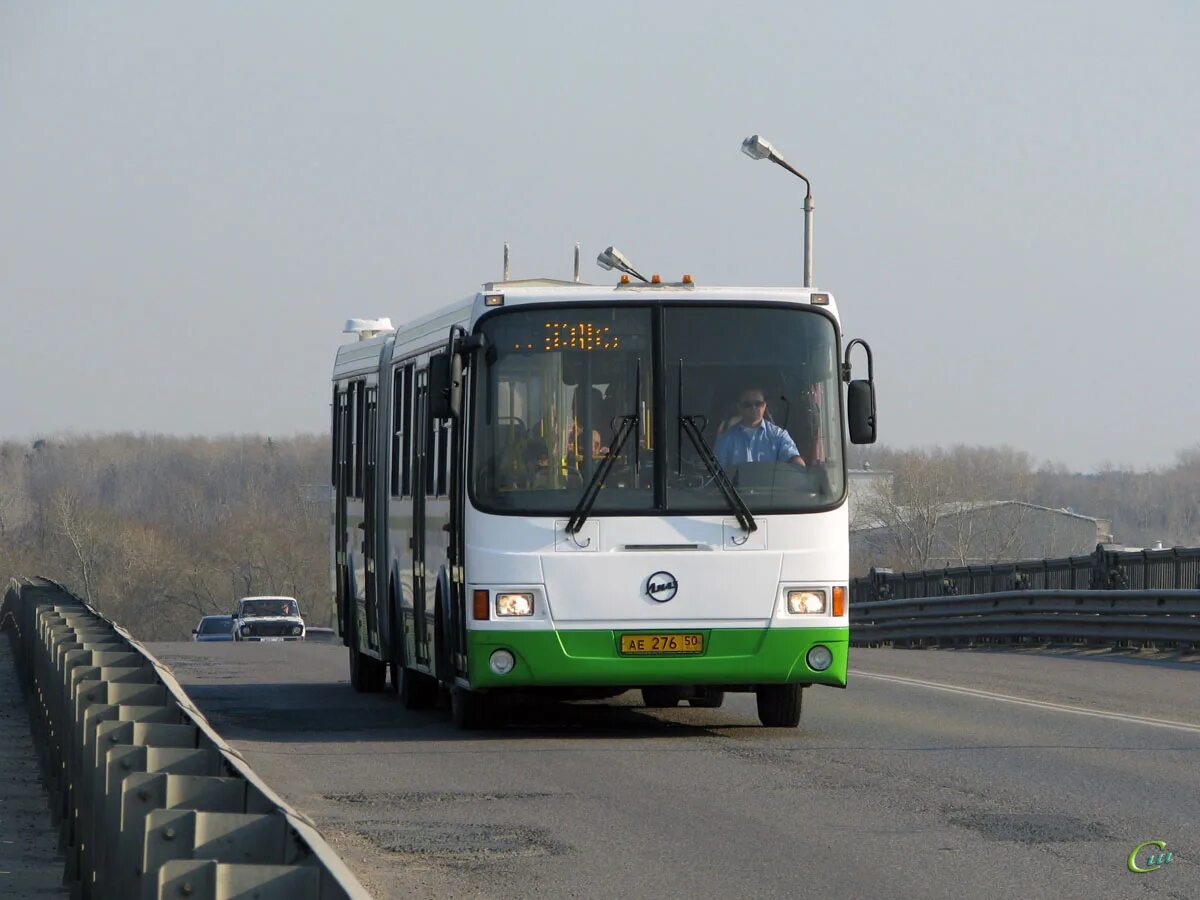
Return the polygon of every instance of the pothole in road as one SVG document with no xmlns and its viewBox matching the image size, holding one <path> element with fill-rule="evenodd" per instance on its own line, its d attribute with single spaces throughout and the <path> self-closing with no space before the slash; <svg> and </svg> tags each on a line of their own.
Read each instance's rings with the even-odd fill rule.
<svg viewBox="0 0 1200 900">
<path fill-rule="evenodd" d="M 361 823 L 357 831 L 374 845 L 389 852 L 459 863 L 501 862 L 517 858 L 559 855 L 569 849 L 542 829 L 527 826 L 443 823 Z"/>
<path fill-rule="evenodd" d="M 948 817 L 951 823 L 971 830 L 990 840 L 1018 842 L 1028 844 L 1067 843 L 1113 840 L 1114 836 L 1099 823 L 1089 822 L 1065 815 L 1034 813 L 967 813 Z"/>
<path fill-rule="evenodd" d="M 526 801 L 546 798 L 556 795 L 546 792 L 440 792 L 414 791 L 412 792 L 391 792 L 330 794 L 322 795 L 323 799 L 338 803 L 380 806 L 426 804 L 445 804 L 502 801 Z"/>
</svg>

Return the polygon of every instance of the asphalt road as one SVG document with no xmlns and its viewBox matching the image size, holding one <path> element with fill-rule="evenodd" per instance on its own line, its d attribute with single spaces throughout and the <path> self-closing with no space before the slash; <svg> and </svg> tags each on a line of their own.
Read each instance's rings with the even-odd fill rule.
<svg viewBox="0 0 1200 900">
<path fill-rule="evenodd" d="M 275 789 L 313 819 L 376 897 L 721 897 L 928 898 L 1200 897 L 1200 663 L 1080 654 L 914 650 L 852 650 L 850 688 L 810 688 L 799 731 L 760 728 L 751 695 L 729 695 L 724 709 L 643 710 L 636 692 L 604 703 L 545 703 L 520 706 L 505 729 L 480 733 L 456 732 L 446 711 L 406 713 L 393 695 L 357 695 L 348 685 L 345 649 L 325 644 L 151 644 L 222 733 Z M 1125 867 L 1130 850 L 1151 838 L 1165 841 L 1175 860 L 1157 871 L 1136 875 Z"/>
</svg>

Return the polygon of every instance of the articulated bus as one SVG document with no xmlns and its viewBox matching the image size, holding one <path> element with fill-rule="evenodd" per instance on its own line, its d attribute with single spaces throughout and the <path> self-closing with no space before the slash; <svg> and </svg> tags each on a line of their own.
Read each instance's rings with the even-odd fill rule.
<svg viewBox="0 0 1200 900">
<path fill-rule="evenodd" d="M 702 287 L 686 275 L 680 283 L 620 283 L 612 287 L 542 279 L 490 283 L 470 299 L 395 330 L 388 320 L 350 320 L 360 339 L 339 349 L 333 371 L 332 581 L 340 630 L 357 691 L 382 691 L 389 682 L 408 708 L 430 707 L 448 692 L 454 722 L 465 729 L 495 723 L 506 693 L 543 690 L 558 697 L 607 697 L 639 689 L 646 705 L 720 707 L 726 692 L 754 692 L 760 721 L 766 726 L 795 727 L 799 722 L 803 689 L 816 684 L 844 687 L 847 679 L 848 517 L 846 511 L 845 439 L 867 444 L 875 439 L 875 391 L 869 349 L 860 340 L 843 347 L 835 299 L 830 294 L 809 289 Z M 867 379 L 851 380 L 850 350 L 862 343 L 868 364 Z"/>
</svg>

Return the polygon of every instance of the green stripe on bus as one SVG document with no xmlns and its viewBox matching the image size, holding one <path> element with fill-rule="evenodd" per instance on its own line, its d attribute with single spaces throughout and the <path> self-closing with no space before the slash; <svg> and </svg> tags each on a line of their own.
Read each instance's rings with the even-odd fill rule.
<svg viewBox="0 0 1200 900">
<path fill-rule="evenodd" d="M 635 630 L 527 631 L 468 631 L 470 683 L 477 688 L 548 686 L 627 686 L 683 684 L 722 684 L 807 683 L 845 686 L 848 655 L 848 628 L 826 628 L 724 629 L 656 629 L 654 633 L 703 633 L 706 646 L 702 655 L 622 655 L 619 650 L 619 636 Z M 804 660 L 807 653 L 817 643 L 829 648 L 834 663 L 821 673 L 810 670 Z M 517 663 L 512 672 L 503 676 L 494 674 L 487 663 L 492 652 L 503 648 L 513 653 Z"/>
</svg>

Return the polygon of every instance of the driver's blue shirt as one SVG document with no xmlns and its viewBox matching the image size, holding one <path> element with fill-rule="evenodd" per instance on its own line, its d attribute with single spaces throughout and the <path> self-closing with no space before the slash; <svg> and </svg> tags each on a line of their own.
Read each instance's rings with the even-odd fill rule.
<svg viewBox="0 0 1200 900">
<path fill-rule="evenodd" d="M 800 455 L 795 443 L 786 430 L 764 419 L 756 428 L 747 428 L 739 423 L 729 428 L 717 439 L 714 452 L 723 467 L 749 462 L 773 462 L 788 461 Z"/>
</svg>

